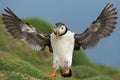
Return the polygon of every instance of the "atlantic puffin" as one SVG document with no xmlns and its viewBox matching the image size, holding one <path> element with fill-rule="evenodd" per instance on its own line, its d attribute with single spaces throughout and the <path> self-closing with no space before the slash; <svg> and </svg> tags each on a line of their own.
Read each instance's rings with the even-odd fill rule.
<svg viewBox="0 0 120 80">
<path fill-rule="evenodd" d="M 72 75 L 71 64 L 72 66 L 72 59 L 73 51 L 76 50 L 80 50 L 80 48 L 83 48 L 85 50 L 93 47 L 98 43 L 100 39 L 104 38 L 110 35 L 113 31 L 117 22 L 117 13 L 116 8 L 113 7 L 113 4 L 108 3 L 103 10 L 96 20 L 92 22 L 92 23 L 83 33 L 79 34 L 77 34 L 69 30 L 67 26 L 63 23 L 59 22 L 54 25 L 54 29 L 52 33 L 48 35 L 45 35 L 43 34 L 34 27 L 26 22 L 22 21 L 19 17 L 17 17 L 15 13 L 10 9 L 8 7 L 4 9 L 7 14 L 2 14 L 3 23 L 4 23 L 8 31 L 13 37 L 22 41 L 31 48 L 39 51 L 44 50 L 48 45 L 49 51 L 53 53 L 53 69 L 52 73 L 47 77 L 52 78 L 54 78 L 56 75 L 57 70 L 60 69 L 61 75 L 64 77 L 71 77 Z M 43 27 L 45 26 L 40 26 Z"/>
</svg>

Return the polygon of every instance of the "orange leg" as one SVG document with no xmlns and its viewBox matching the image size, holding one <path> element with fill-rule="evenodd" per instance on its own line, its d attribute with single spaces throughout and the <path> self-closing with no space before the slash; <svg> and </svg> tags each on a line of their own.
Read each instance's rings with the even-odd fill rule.
<svg viewBox="0 0 120 80">
<path fill-rule="evenodd" d="M 70 73 L 70 69 L 68 69 L 63 73 L 62 74 L 62 75 L 66 75 Z"/>
<path fill-rule="evenodd" d="M 49 78 L 54 78 L 56 75 L 57 70 L 54 69 L 52 73 L 52 74 L 49 75 Z"/>
<path fill-rule="evenodd" d="M 69 67 L 63 74 L 62 72 L 62 76 L 65 77 L 71 77 L 72 75 L 71 69 Z"/>
</svg>

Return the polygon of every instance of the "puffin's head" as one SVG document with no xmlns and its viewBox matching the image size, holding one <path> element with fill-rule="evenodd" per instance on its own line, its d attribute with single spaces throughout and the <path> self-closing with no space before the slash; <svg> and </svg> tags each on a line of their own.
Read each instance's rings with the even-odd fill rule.
<svg viewBox="0 0 120 80">
<path fill-rule="evenodd" d="M 56 23 L 54 27 L 54 32 L 56 36 L 56 39 L 60 36 L 64 35 L 67 31 L 68 30 L 66 26 L 64 25 L 66 24 L 60 23 Z"/>
</svg>

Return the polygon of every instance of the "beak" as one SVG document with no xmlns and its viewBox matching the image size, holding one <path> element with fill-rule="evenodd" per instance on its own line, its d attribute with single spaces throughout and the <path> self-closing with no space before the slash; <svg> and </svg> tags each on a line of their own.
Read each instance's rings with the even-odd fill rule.
<svg viewBox="0 0 120 80">
<path fill-rule="evenodd" d="M 58 39 L 59 33 L 60 32 L 56 31 L 56 39 Z"/>
</svg>

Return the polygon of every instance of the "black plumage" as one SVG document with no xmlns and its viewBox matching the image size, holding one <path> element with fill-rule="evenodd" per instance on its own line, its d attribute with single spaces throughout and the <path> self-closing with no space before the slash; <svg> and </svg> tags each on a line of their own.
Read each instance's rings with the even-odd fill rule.
<svg viewBox="0 0 120 80">
<path fill-rule="evenodd" d="M 2 20 L 3 18 L 3 24 L 4 22 L 5 26 L 14 38 L 19 39 L 23 41 L 30 47 L 33 49 L 38 50 L 44 50 L 44 48 L 48 45 L 49 45 L 50 40 L 49 42 L 49 36 L 45 36 L 38 31 L 31 25 L 27 23 L 24 22 L 19 18 L 8 8 L 5 8 L 7 9 L 3 9 L 9 14 L 2 14 L 3 16 Z"/>
<path fill-rule="evenodd" d="M 112 33 L 115 27 L 115 23 L 116 25 L 117 21 L 116 22 L 117 18 L 116 14 L 117 14 L 116 8 L 113 8 L 113 4 L 107 4 L 97 19 L 91 24 L 89 28 L 85 29 L 87 30 L 81 34 L 75 34 L 76 44 L 79 44 L 80 47 L 81 45 L 83 49 L 85 49 L 93 47 L 98 43 L 101 38 L 106 37 L 110 35 L 110 33 Z"/>
</svg>

